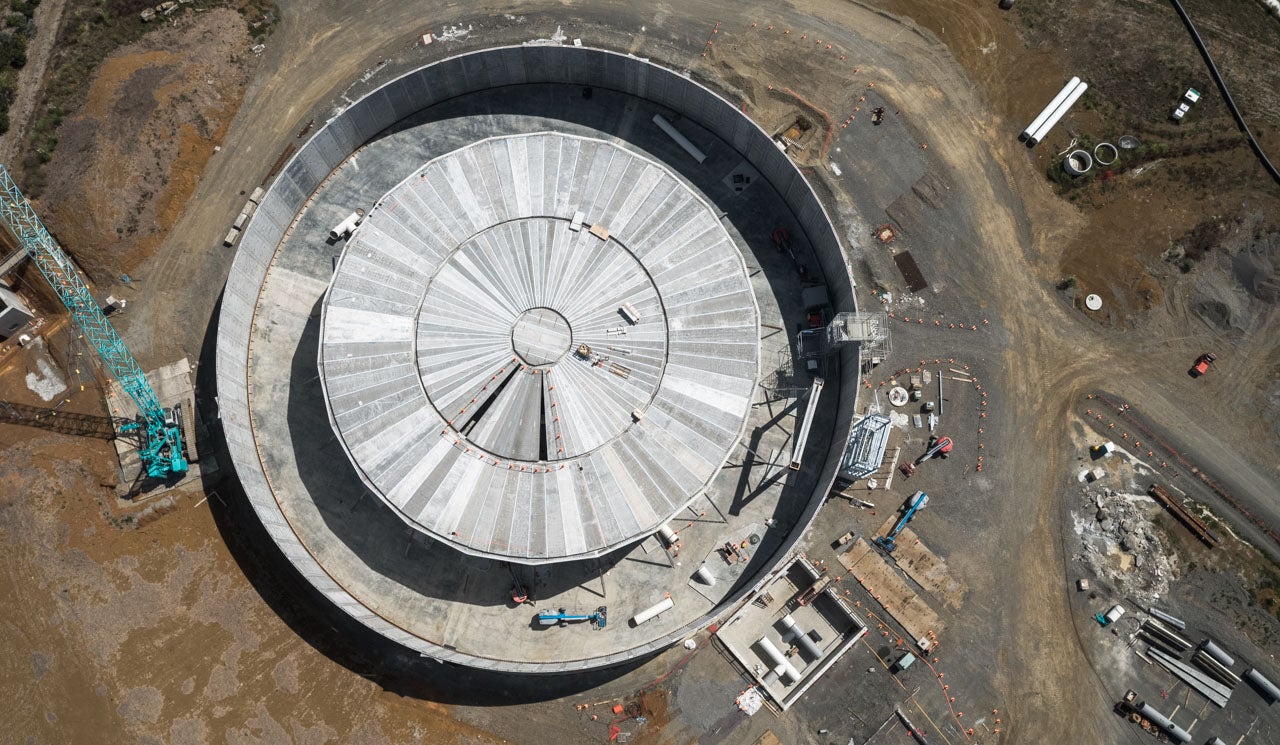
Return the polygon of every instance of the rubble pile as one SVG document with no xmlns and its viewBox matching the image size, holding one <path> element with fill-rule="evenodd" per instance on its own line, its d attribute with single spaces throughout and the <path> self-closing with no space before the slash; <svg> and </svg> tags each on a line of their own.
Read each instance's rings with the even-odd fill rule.
<svg viewBox="0 0 1280 745">
<path fill-rule="evenodd" d="M 1110 583 L 1119 592 L 1147 606 L 1167 593 L 1170 581 L 1177 573 L 1177 557 L 1151 522 L 1160 509 L 1159 505 L 1146 495 L 1119 493 L 1111 488 L 1081 487 L 1080 507 L 1071 511 L 1075 530 L 1080 541 L 1073 556 L 1093 575 Z"/>
</svg>

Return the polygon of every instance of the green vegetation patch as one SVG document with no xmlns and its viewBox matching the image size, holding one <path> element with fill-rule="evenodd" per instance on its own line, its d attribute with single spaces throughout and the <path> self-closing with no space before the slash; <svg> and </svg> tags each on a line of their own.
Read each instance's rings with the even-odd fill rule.
<svg viewBox="0 0 1280 745">
<path fill-rule="evenodd" d="M 35 122 L 27 134 L 27 149 L 22 164 L 29 191 L 37 195 L 44 181 L 42 167 L 50 160 L 57 145 L 56 130 L 64 117 L 76 111 L 84 102 L 96 69 L 116 50 L 140 40 L 145 34 L 162 26 L 166 17 L 159 11 L 150 22 L 142 20 L 142 12 L 160 7 L 154 0 L 70 0 L 46 72 L 46 85 Z M 176 16 L 217 7 L 230 7 L 242 15 L 250 31 L 261 43 L 278 22 L 278 12 L 272 0 L 195 0 L 177 5 L 171 15 Z M 12 0 L 10 10 L 26 17 L 28 8 L 33 12 L 38 0 Z M 0 39 L 0 60 L 3 60 L 4 46 Z M 0 89 L 0 101 L 4 100 Z"/>
<path fill-rule="evenodd" d="M 9 11 L 4 16 L 4 23 L 0 30 L 0 134 L 7 132 L 10 126 L 8 111 L 15 97 L 18 77 L 16 71 L 25 66 L 27 60 L 26 53 L 27 40 L 35 33 L 34 12 L 40 0 L 18 0 L 9 4 Z"/>
</svg>

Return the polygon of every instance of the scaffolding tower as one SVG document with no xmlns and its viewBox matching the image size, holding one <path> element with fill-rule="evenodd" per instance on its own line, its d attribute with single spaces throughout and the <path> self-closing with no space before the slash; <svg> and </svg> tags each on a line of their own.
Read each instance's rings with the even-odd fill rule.
<svg viewBox="0 0 1280 745">
<path fill-rule="evenodd" d="M 843 312 L 837 314 L 827 326 L 827 343 L 829 348 L 834 349 L 853 343 L 860 344 L 859 352 L 864 365 L 874 367 L 891 352 L 891 340 L 887 312 Z"/>
</svg>

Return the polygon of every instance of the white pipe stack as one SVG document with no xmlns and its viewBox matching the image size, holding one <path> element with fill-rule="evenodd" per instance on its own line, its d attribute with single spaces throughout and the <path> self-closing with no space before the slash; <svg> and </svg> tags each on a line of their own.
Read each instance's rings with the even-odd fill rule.
<svg viewBox="0 0 1280 745">
<path fill-rule="evenodd" d="M 1041 125 L 1038 130 L 1033 132 L 1027 141 L 1027 147 L 1033 147 L 1040 142 L 1084 93 L 1088 88 L 1088 83 L 1080 82 Z"/>
<path fill-rule="evenodd" d="M 1019 136 L 1019 140 L 1024 142 L 1028 140 L 1031 136 L 1078 85 L 1082 81 L 1077 77 L 1073 77 Z"/>
</svg>

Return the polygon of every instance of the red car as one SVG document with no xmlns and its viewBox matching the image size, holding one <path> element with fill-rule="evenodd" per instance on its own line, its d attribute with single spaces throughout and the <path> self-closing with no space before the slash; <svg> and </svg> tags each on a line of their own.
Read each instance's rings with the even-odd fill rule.
<svg viewBox="0 0 1280 745">
<path fill-rule="evenodd" d="M 1216 361 L 1216 356 L 1212 353 L 1206 352 L 1197 358 L 1193 366 L 1187 373 L 1193 378 L 1197 378 L 1208 372 L 1211 364 Z"/>
</svg>

